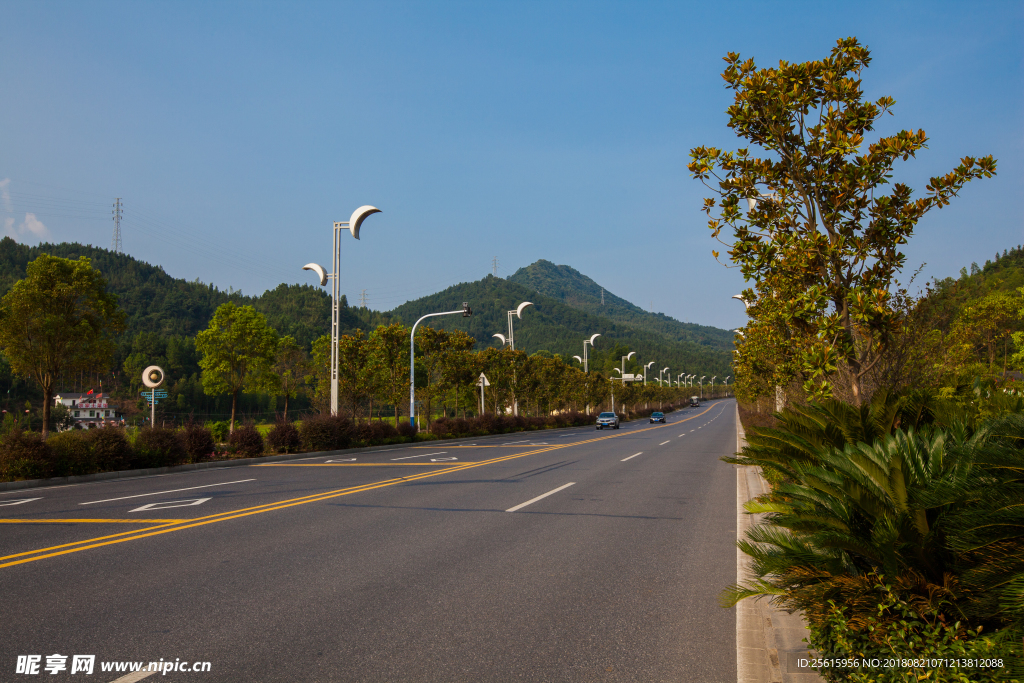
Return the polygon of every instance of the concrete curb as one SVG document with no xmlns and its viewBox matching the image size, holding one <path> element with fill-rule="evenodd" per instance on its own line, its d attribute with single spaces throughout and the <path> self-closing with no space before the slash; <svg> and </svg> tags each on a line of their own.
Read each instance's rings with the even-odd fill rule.
<svg viewBox="0 0 1024 683">
<path fill-rule="evenodd" d="M 446 444 L 469 441 L 483 441 L 535 434 L 557 434 L 570 429 L 580 429 L 580 427 L 569 427 L 539 430 L 530 430 L 481 436 L 444 439 L 436 441 L 431 440 L 401 444 L 395 444 L 356 448 L 324 452 L 311 452 L 265 456 L 254 458 L 223 460 L 166 467 L 125 470 L 84 475 L 33 480 L 25 480 L 9 482 L 0 482 L 0 492 L 33 488 L 65 486 L 91 482 L 117 479 L 138 478 L 195 470 L 238 467 L 273 462 L 304 459 L 389 450 L 434 444 L 440 447 Z"/>
<path fill-rule="evenodd" d="M 824 680 L 810 669 L 797 669 L 796 660 L 808 653 L 807 644 L 802 641 L 810 635 L 800 613 L 788 613 L 771 605 L 767 599 L 755 600 L 749 597 L 737 605 L 736 633 L 737 683 L 820 683 Z M 746 513 L 743 507 L 746 501 L 768 492 L 768 485 L 757 468 L 737 465 L 737 540 L 742 540 L 747 530 L 757 523 L 757 516 Z M 751 558 L 737 548 L 737 583 L 741 583 L 753 577 L 750 568 Z M 745 434 L 739 418 L 737 403 L 736 425 L 737 431 L 737 452 L 745 445 Z"/>
</svg>

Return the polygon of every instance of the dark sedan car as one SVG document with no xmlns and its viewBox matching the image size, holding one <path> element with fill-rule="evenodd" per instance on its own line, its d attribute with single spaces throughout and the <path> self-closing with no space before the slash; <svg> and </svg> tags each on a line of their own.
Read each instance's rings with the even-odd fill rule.
<svg viewBox="0 0 1024 683">
<path fill-rule="evenodd" d="M 653 412 L 650 417 L 650 423 L 666 423 L 666 418 L 662 412 Z"/>
</svg>

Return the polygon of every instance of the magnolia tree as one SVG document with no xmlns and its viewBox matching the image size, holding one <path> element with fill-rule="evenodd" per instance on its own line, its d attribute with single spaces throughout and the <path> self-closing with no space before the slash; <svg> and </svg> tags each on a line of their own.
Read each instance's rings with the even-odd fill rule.
<svg viewBox="0 0 1024 683">
<path fill-rule="evenodd" d="M 780 62 L 777 68 L 757 68 L 754 61 L 729 52 L 723 77 L 736 98 L 728 110 L 730 128 L 765 154 L 761 158 L 746 147 L 730 153 L 713 147 L 692 148 L 689 170 L 716 195 L 703 203 L 715 239 L 727 228 L 734 235 L 727 254 L 753 286 L 743 292 L 752 327 L 771 326 L 773 333 L 758 336 L 769 348 L 753 349 L 741 344 L 741 354 L 767 354 L 783 374 L 798 371 L 811 395 L 830 396 L 838 376 L 856 405 L 865 401 L 863 379 L 881 357 L 900 323 L 890 300 L 891 288 L 906 259 L 901 249 L 926 211 L 945 206 L 969 180 L 995 175 L 996 163 L 992 157 L 964 157 L 956 169 L 930 180 L 925 195 L 914 200 L 910 186 L 889 183 L 896 160 L 912 158 L 928 141 L 925 131 L 902 131 L 867 144 L 865 137 L 896 102 L 888 96 L 865 102 L 861 78 L 870 61 L 869 50 L 852 37 L 838 41 L 828 58 L 796 64 Z"/>
</svg>

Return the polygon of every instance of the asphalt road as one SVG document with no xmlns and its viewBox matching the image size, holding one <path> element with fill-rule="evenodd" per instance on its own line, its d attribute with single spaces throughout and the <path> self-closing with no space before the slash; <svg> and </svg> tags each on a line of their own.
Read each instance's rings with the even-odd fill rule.
<svg viewBox="0 0 1024 683">
<path fill-rule="evenodd" d="M 735 579 L 735 473 L 717 458 L 735 451 L 735 402 L 724 400 L 670 414 L 668 426 L 629 422 L 619 430 L 575 429 L 423 444 L 349 455 L 0 493 L 1 681 L 113 681 L 127 674 L 100 671 L 102 662 L 209 662 L 209 672 L 154 674 L 143 681 L 281 681 L 665 681 L 736 682 L 735 611 L 717 607 L 717 593 Z M 19 655 L 41 655 L 38 675 L 15 674 Z M 75 654 L 95 656 L 94 674 L 69 674 Z M 67 655 L 67 671 L 46 673 L 47 655 Z"/>
</svg>

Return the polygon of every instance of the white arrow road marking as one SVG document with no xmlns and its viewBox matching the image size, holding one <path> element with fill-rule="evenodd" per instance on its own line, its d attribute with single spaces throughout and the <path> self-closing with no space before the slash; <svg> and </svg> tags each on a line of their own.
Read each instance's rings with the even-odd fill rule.
<svg viewBox="0 0 1024 683">
<path fill-rule="evenodd" d="M 445 452 L 437 452 L 433 453 L 427 454 L 422 454 L 391 459 L 395 461 L 407 459 L 423 457 L 427 457 L 433 455 L 439 455 L 447 453 Z"/>
<path fill-rule="evenodd" d="M 624 462 L 636 457 L 642 454 L 642 452 L 639 452 L 635 454 L 621 460 L 621 462 Z"/>
<path fill-rule="evenodd" d="M 174 508 L 200 505 L 212 499 L 213 498 L 201 498 L 176 501 L 167 501 L 148 504 L 129 511 L 134 512 L 169 509 Z"/>
<path fill-rule="evenodd" d="M 506 512 L 514 512 L 531 504 L 569 487 L 575 484 L 575 482 L 571 482 L 564 485 L 511 508 L 506 510 Z"/>
<path fill-rule="evenodd" d="M 121 500 L 154 495 L 198 489 L 203 488 L 255 481 L 257 479 L 248 479 L 229 482 L 192 487 L 166 491 L 148 493 L 98 501 L 92 501 L 84 503 L 79 504 L 84 505 L 116 501 Z"/>
<path fill-rule="evenodd" d="M 451 457 L 447 458 L 443 458 L 431 459 L 431 462 L 454 461 L 458 459 L 455 457 Z"/>
<path fill-rule="evenodd" d="M 27 499 L 22 499 L 0 502 L 0 506 L 10 506 L 22 504 L 33 501 L 37 500 L 41 500 L 43 498 L 31 498 Z"/>
</svg>

